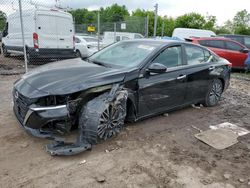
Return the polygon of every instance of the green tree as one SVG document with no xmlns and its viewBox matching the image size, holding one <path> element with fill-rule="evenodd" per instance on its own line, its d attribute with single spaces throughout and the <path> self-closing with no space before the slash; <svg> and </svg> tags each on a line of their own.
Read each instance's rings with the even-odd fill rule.
<svg viewBox="0 0 250 188">
<path fill-rule="evenodd" d="M 88 10 L 84 8 L 85 9 L 78 9 L 70 11 L 70 12 L 72 15 L 74 19 L 76 25 L 77 24 L 89 23 L 89 19 L 88 21 L 86 15 L 87 15 L 89 11 Z"/>
<path fill-rule="evenodd" d="M 237 13 L 233 19 L 233 23 L 234 31 L 235 34 L 241 34 L 250 35 L 250 14 L 245 8 L 244 10 L 237 12 Z"/>
<path fill-rule="evenodd" d="M 6 22 L 6 14 L 4 12 L 0 11 L 0 30 L 3 30 Z"/>
<path fill-rule="evenodd" d="M 203 29 L 214 30 L 215 29 L 215 25 L 217 18 L 216 20 L 216 16 L 208 15 L 207 17 L 206 15 L 206 20 L 205 18 L 206 22 L 203 27 Z"/>
<path fill-rule="evenodd" d="M 176 28 L 190 28 L 199 29 L 203 29 L 206 23 L 206 21 L 204 17 L 204 16 L 201 15 L 197 13 L 187 13 L 189 14 L 185 14 L 181 16 L 177 17 L 175 25 Z"/>
<path fill-rule="evenodd" d="M 153 35 L 154 25 L 154 12 L 152 11 L 147 11 L 143 9 L 136 9 L 136 10 L 132 12 L 132 16 L 141 17 L 142 17 L 146 18 L 148 15 L 148 32 L 149 36 L 152 36 Z M 159 18 L 158 19 L 159 21 Z"/>
<path fill-rule="evenodd" d="M 130 15 L 125 5 L 121 6 L 118 5 L 118 4 L 115 4 L 111 5 L 111 6 L 104 9 L 103 9 L 101 16 L 105 18 L 105 21 L 110 22 L 117 22 L 124 21 L 126 17 Z"/>
</svg>

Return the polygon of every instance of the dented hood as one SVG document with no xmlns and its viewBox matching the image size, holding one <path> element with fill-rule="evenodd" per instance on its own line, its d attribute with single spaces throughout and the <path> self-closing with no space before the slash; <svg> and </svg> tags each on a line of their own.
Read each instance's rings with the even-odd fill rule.
<svg viewBox="0 0 250 188">
<path fill-rule="evenodd" d="M 50 95 L 63 95 L 72 93 L 87 89 L 94 87 L 110 84 L 123 81 L 125 74 L 127 71 L 124 69 L 109 68 L 91 63 L 86 62 L 78 58 L 78 59 L 65 60 L 58 62 L 45 65 L 30 71 L 27 74 L 23 75 L 22 79 L 15 83 L 15 88 L 23 95 L 30 98 L 35 98 Z"/>
</svg>

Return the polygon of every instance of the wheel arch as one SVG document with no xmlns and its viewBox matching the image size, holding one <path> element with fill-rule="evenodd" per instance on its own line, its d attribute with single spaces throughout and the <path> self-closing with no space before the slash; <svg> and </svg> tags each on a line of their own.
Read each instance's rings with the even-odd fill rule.
<svg viewBox="0 0 250 188">
<path fill-rule="evenodd" d="M 220 80 L 222 82 L 223 92 L 225 89 L 225 79 L 221 77 L 219 77 L 218 80 Z"/>
</svg>

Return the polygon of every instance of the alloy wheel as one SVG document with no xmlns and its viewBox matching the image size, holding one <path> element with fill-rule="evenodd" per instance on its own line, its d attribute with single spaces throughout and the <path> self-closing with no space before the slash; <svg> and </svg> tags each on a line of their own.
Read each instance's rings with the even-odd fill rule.
<svg viewBox="0 0 250 188">
<path fill-rule="evenodd" d="M 212 88 L 209 94 L 209 100 L 212 105 L 217 104 L 220 99 L 222 92 L 223 91 L 222 86 L 220 82 L 214 82 L 212 86 Z"/>
<path fill-rule="evenodd" d="M 107 108 L 105 109 L 100 118 L 100 123 L 98 127 L 98 135 L 100 138 L 105 140 L 119 133 L 122 126 L 122 119 L 123 117 L 121 116 L 122 112 L 122 108 L 120 108 L 120 105 L 116 106 L 109 104 Z"/>
</svg>

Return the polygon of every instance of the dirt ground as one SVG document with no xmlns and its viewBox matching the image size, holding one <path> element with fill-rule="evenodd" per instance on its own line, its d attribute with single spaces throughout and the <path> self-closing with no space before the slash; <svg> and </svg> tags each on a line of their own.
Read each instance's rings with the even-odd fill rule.
<svg viewBox="0 0 250 188">
<path fill-rule="evenodd" d="M 214 125 L 225 122 L 235 123 L 240 126 L 250 130 L 250 81 L 232 78 L 230 87 L 224 94 L 218 106 L 211 108 L 203 108 L 198 109 L 190 107 L 170 113 L 166 116 L 160 116 L 132 124 L 127 124 L 122 133 L 113 139 L 93 147 L 92 151 L 85 152 L 76 156 L 64 157 L 53 157 L 45 152 L 44 145 L 51 141 L 30 137 L 17 123 L 12 112 L 11 91 L 13 83 L 20 76 L 0 76 L 0 182 L 0 187 L 61 187 L 100 187 L 157 188 L 243 188 L 250 187 L 250 135 L 239 137 L 239 143 L 223 150 L 216 150 L 196 139 L 193 135 L 199 132 L 195 127 L 202 130 L 208 130 L 210 125 Z"/>
</svg>

